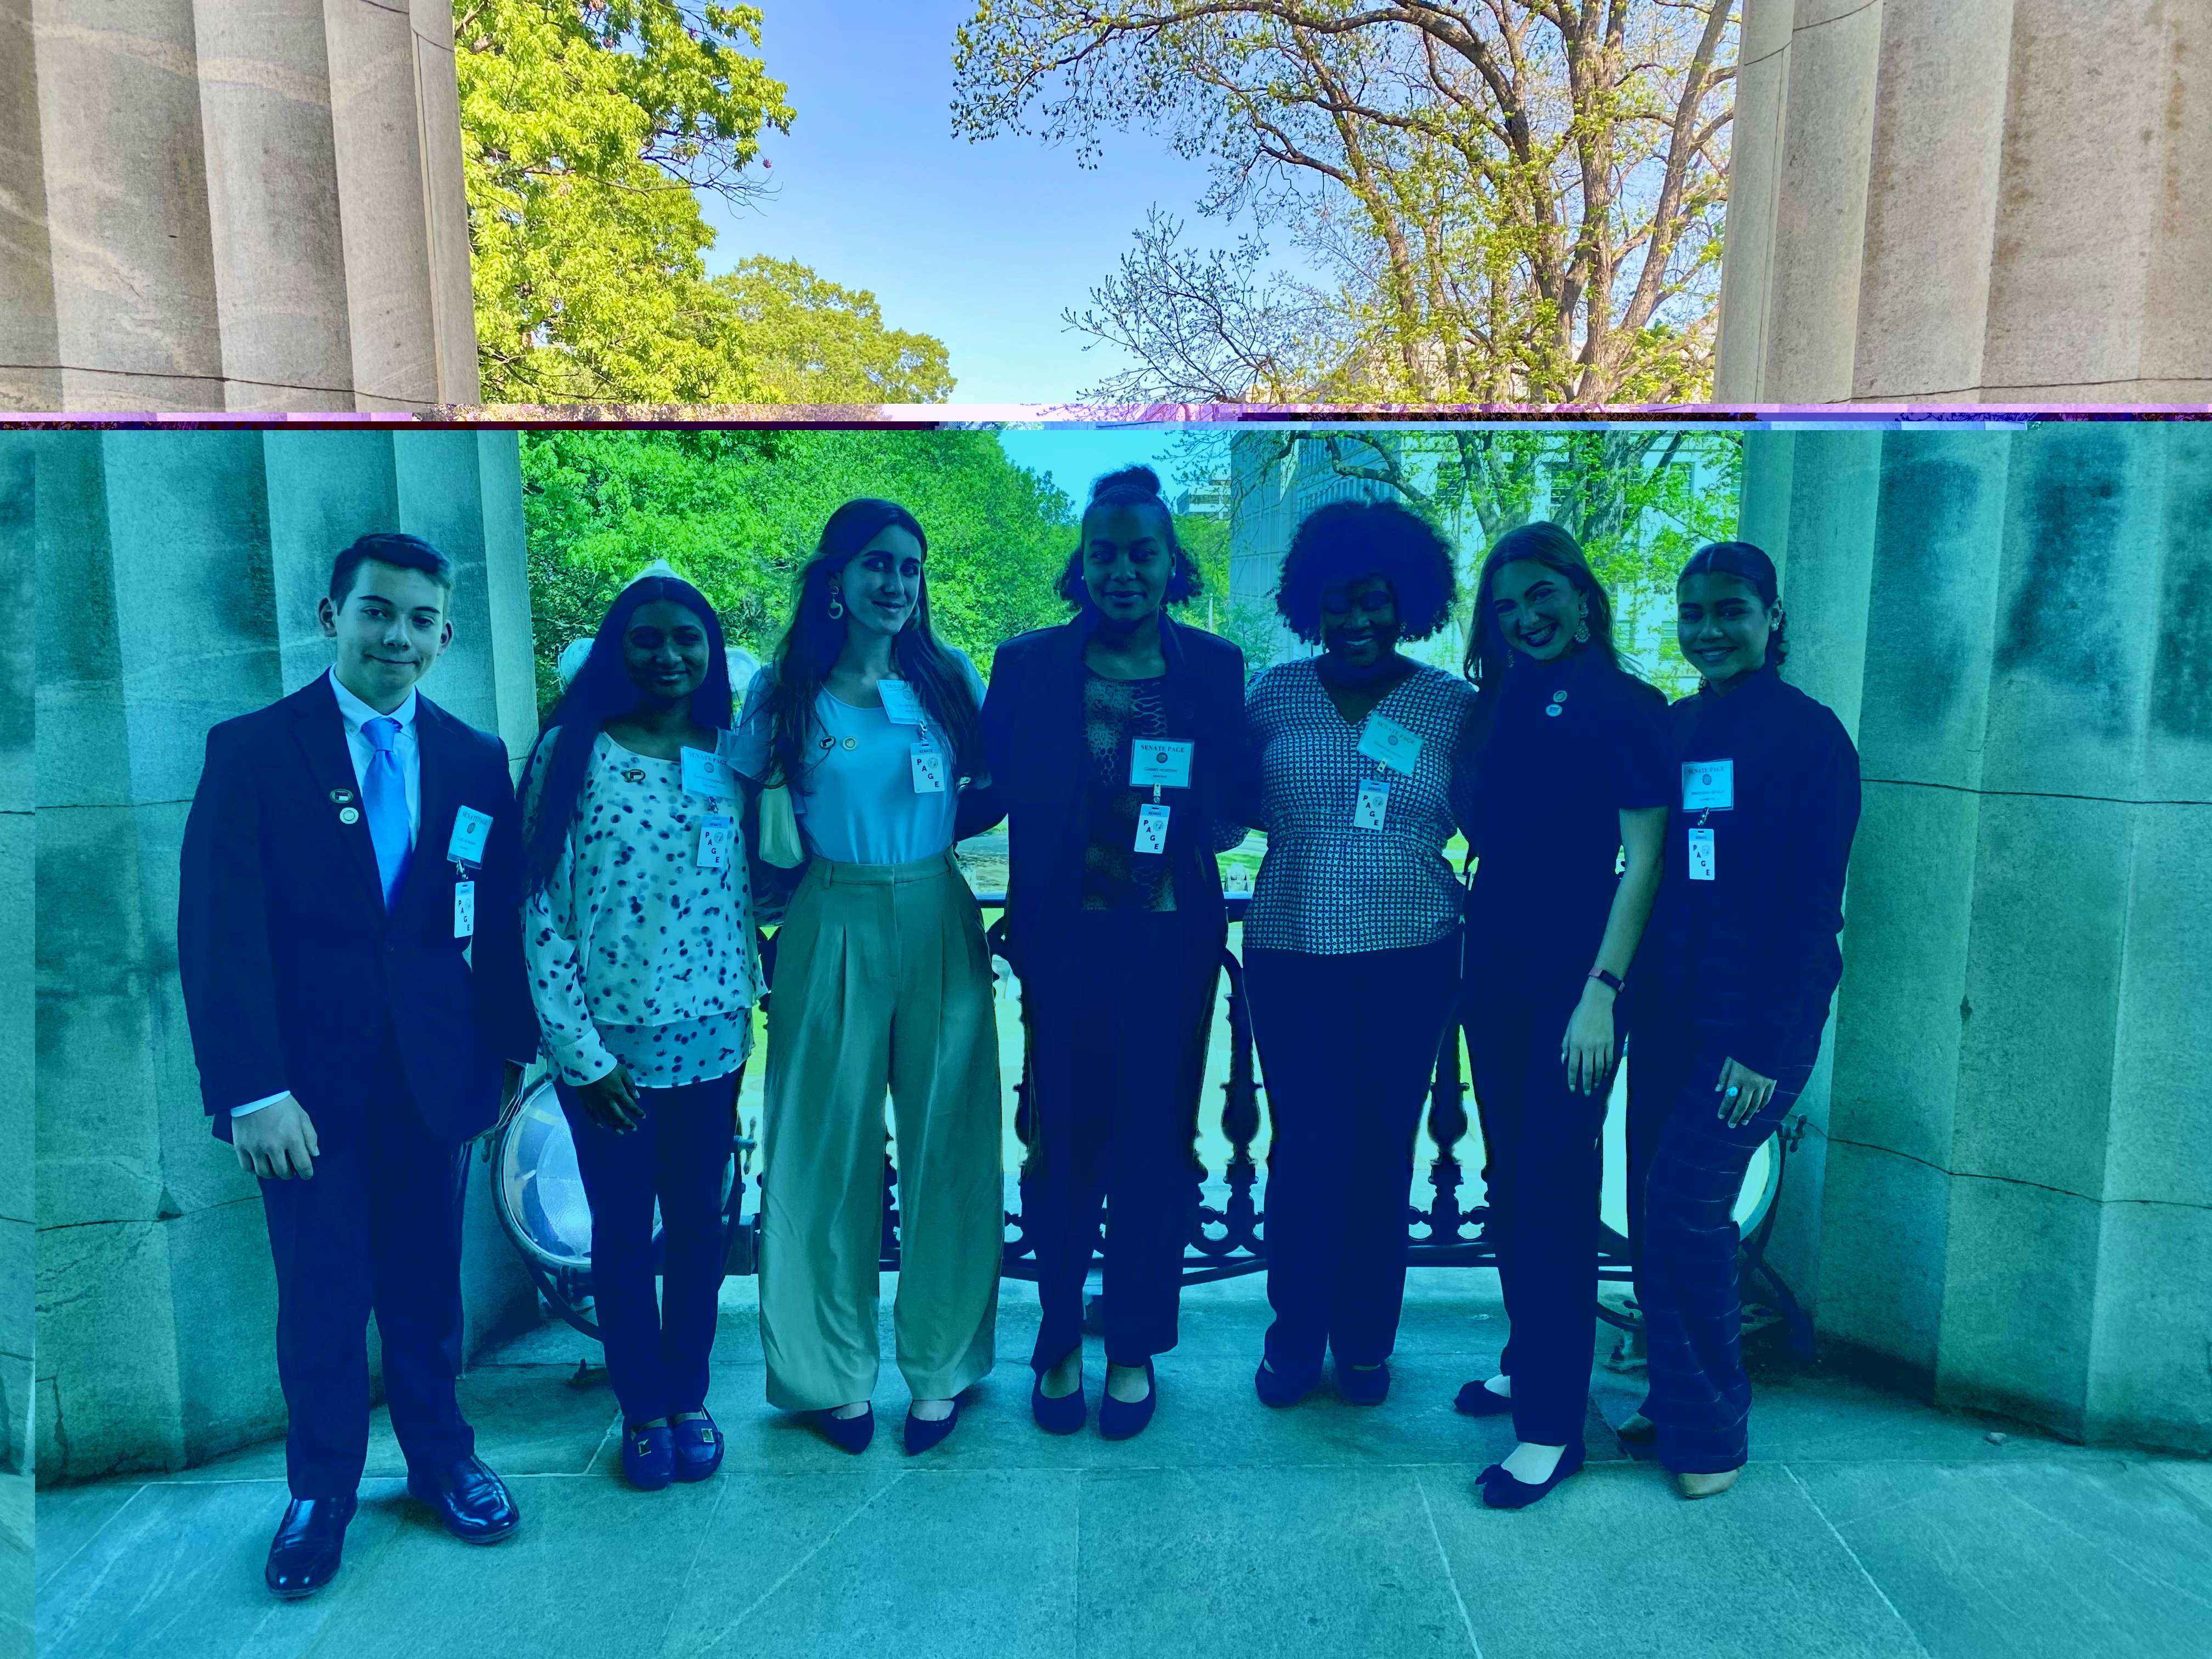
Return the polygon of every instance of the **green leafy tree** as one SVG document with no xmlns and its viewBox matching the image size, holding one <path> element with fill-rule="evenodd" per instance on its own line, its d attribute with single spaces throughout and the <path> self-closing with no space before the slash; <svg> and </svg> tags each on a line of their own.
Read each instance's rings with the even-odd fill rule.
<svg viewBox="0 0 2212 1659">
<path fill-rule="evenodd" d="M 753 167 L 763 131 L 787 131 L 794 117 L 783 86 L 742 48 L 759 46 L 760 9 L 701 0 L 455 0 L 455 36 L 483 398 L 496 404 L 939 401 L 952 389 L 940 342 L 884 329 L 872 295 L 842 289 L 792 262 L 754 258 L 710 281 L 703 260 L 715 237 L 700 210 L 701 194 L 743 204 L 765 189 Z"/>
<path fill-rule="evenodd" d="M 1165 135 L 1182 154 L 1211 162 L 1213 183 L 1200 210 L 1285 229 L 1323 282 L 1269 275 L 1257 236 L 1225 252 L 1185 246 L 1178 222 L 1155 212 L 1122 264 L 1069 324 L 1121 347 L 1139 367 L 1098 389 L 1110 396 L 1218 399 L 1688 401 L 1709 388 L 1735 51 L 1734 0 L 979 0 L 956 44 L 956 127 L 975 137 L 1024 130 L 1095 153 L 1103 132 L 1133 125 Z"/>
<path fill-rule="evenodd" d="M 653 559 L 665 558 L 714 604 L 731 639 L 765 661 L 785 626 L 797 577 L 832 509 L 852 496 L 875 495 L 899 501 L 915 513 L 929 537 L 928 572 L 933 625 L 940 637 L 968 652 L 987 673 L 998 642 L 1068 615 L 1053 587 L 1075 540 L 1071 504 L 1048 480 L 1009 462 L 992 431 L 812 430 L 652 432 L 599 430 L 526 432 L 521 447 L 540 708 L 549 708 L 560 686 L 554 664 L 570 641 L 591 635 L 619 589 Z"/>
</svg>

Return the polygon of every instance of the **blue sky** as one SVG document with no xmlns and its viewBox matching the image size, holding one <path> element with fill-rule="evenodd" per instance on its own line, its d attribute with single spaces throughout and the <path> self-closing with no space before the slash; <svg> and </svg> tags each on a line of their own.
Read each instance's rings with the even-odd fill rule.
<svg viewBox="0 0 2212 1659">
<path fill-rule="evenodd" d="M 951 119 L 952 33 L 974 11 L 974 0 L 877 0 L 831 5 L 822 0 L 763 0 L 763 56 L 769 73 L 787 83 L 797 118 L 787 138 L 769 132 L 762 143 L 776 194 L 756 209 L 732 210 L 709 198 L 702 202 L 719 239 L 707 259 L 715 273 L 756 252 L 800 260 L 833 281 L 875 293 L 889 326 L 934 334 L 946 343 L 959 403 L 1061 402 L 1125 363 L 1106 346 L 1084 351 L 1085 337 L 1061 331 L 1060 312 L 1085 307 L 1089 290 L 1113 270 L 1154 202 L 1185 218 L 1206 185 L 1205 170 L 1146 134 L 1109 135 L 1098 167 L 1079 167 L 1073 147 L 1050 149 L 1034 138 L 1005 135 L 979 144 L 952 137 Z M 1234 241 L 1229 228 L 1200 221 L 1192 228 L 1206 246 Z"/>
</svg>

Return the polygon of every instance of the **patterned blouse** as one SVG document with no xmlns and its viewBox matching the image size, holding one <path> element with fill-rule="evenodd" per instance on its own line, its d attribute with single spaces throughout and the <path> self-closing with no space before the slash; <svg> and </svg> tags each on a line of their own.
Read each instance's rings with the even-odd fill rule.
<svg viewBox="0 0 2212 1659">
<path fill-rule="evenodd" d="M 1448 938 L 1460 924 L 1460 890 L 1441 849 L 1455 830 L 1449 801 L 1452 756 L 1474 694 L 1464 681 L 1436 667 L 1419 665 L 1385 696 L 1366 720 L 1381 715 L 1423 740 L 1411 773 L 1384 765 L 1358 751 L 1364 726 L 1347 723 L 1330 700 L 1311 659 L 1276 665 L 1253 678 L 1245 695 L 1248 737 L 1258 756 L 1267 847 L 1243 932 L 1245 946 L 1329 955 L 1422 946 Z M 1381 829 L 1363 828 L 1353 820 L 1364 781 L 1387 781 L 1389 792 Z"/>
<path fill-rule="evenodd" d="M 590 755 L 566 843 L 545 888 L 529 896 L 525 909 L 525 952 L 546 1053 L 562 1082 L 577 1086 L 607 1075 L 619 1060 L 641 1087 L 671 1089 L 736 1072 L 748 1057 L 758 980 L 744 843 L 734 830 L 739 805 L 686 793 L 680 763 L 635 754 L 601 732 Z M 732 820 L 726 858 L 719 866 L 701 866 L 702 820 L 716 813 Z"/>
<path fill-rule="evenodd" d="M 1087 909 L 1132 908 L 1166 912 L 1176 908 L 1172 868 L 1165 855 L 1135 852 L 1139 805 L 1152 799 L 1149 787 L 1140 792 L 1128 784 L 1131 744 L 1135 738 L 1166 737 L 1165 678 L 1120 681 L 1088 671 L 1084 684 L 1084 724 L 1091 769 L 1086 798 L 1088 815 L 1082 883 L 1083 907 Z"/>
</svg>

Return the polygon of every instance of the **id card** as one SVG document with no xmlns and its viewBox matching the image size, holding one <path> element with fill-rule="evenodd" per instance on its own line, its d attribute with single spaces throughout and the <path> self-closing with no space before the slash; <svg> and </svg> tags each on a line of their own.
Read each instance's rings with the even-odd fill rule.
<svg viewBox="0 0 2212 1659">
<path fill-rule="evenodd" d="M 1370 779 L 1360 781 L 1352 818 L 1354 827 L 1379 831 L 1384 827 L 1390 786 L 1387 781 Z"/>
<path fill-rule="evenodd" d="M 1146 804 L 1139 806 L 1133 848 L 1139 854 L 1164 854 L 1166 849 L 1166 839 L 1171 808 L 1164 805 Z"/>
<path fill-rule="evenodd" d="M 1377 713 L 1370 713 L 1364 725 L 1358 744 L 1358 752 L 1399 771 L 1409 774 L 1413 771 L 1425 740 L 1406 728 Z"/>
<path fill-rule="evenodd" d="M 454 887 L 453 937 L 457 939 L 471 939 L 473 933 L 475 882 L 471 878 L 456 880 Z"/>
<path fill-rule="evenodd" d="M 1686 811 L 1729 811 L 1733 809 L 1733 759 L 1682 763 L 1682 809 Z"/>
<path fill-rule="evenodd" d="M 1194 744 L 1192 741 L 1132 740 L 1129 783 L 1133 787 L 1161 787 L 1182 788 L 1188 787 Z"/>
<path fill-rule="evenodd" d="M 1711 881 L 1717 879 L 1717 867 L 1714 830 L 1709 828 L 1692 828 L 1687 830 L 1688 875 L 1692 880 Z"/>
<path fill-rule="evenodd" d="M 943 793 L 946 787 L 946 756 L 932 743 L 923 742 L 908 746 L 914 787 L 918 793 Z"/>
<path fill-rule="evenodd" d="M 730 816 L 718 813 L 706 815 L 701 819 L 696 864 L 702 868 L 726 868 L 730 865 L 735 822 Z"/>
<path fill-rule="evenodd" d="M 911 684 L 902 679 L 884 679 L 877 683 L 885 715 L 892 723 L 915 726 L 926 724 L 927 712 L 919 694 Z"/>
<path fill-rule="evenodd" d="M 688 746 L 682 749 L 683 787 L 687 793 L 708 799 L 735 799 L 735 788 L 730 769 L 716 753 Z"/>
<path fill-rule="evenodd" d="M 447 855 L 450 861 L 482 866 L 489 831 L 493 821 L 489 815 L 466 806 L 458 807 Z"/>
</svg>

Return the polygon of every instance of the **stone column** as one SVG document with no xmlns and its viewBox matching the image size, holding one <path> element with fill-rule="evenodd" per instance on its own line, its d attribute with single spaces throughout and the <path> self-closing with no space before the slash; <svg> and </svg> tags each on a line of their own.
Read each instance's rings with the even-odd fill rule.
<svg viewBox="0 0 2212 1659">
<path fill-rule="evenodd" d="M 401 410 L 475 401 L 478 388 L 450 7 L 440 0 L 0 0 L 0 410 Z"/>
<path fill-rule="evenodd" d="M 2212 7 L 2144 0 L 1744 0 L 1716 395 L 1723 403 L 1912 402 L 2171 403 L 2212 398 Z"/>
<path fill-rule="evenodd" d="M 1848 894 L 1844 972 L 1832 1031 L 1832 1074 L 1784 1212 L 1788 1266 L 1814 1298 L 1825 1345 L 1942 1401 L 2008 1412 L 2085 1441 L 2212 1449 L 2212 1004 L 2197 982 L 2200 945 L 2212 925 L 2212 429 L 2051 422 L 2014 431 L 1749 434 L 1742 531 L 1776 556 L 1792 623 L 1791 679 L 1837 709 L 1860 744 L 1865 804 Z"/>
<path fill-rule="evenodd" d="M 15 945 L 0 954 L 0 1463 L 15 1471 L 28 1468 L 33 1393 L 33 971 L 27 943 L 33 934 L 34 786 L 33 756 L 35 640 L 28 629 L 18 625 L 0 651 L 0 937 Z M 0 434 L 0 604 L 17 619 L 33 615 L 33 572 L 31 532 L 33 506 L 33 441 L 28 434 Z"/>
<path fill-rule="evenodd" d="M 179 851 L 210 726 L 296 690 L 331 660 L 313 615 L 336 550 L 369 528 L 402 529 L 429 538 L 456 562 L 455 642 L 424 684 L 428 696 L 522 753 L 536 728 L 515 436 L 477 430 L 270 433 L 240 431 L 20 434 L 14 453 L 34 446 L 39 616 L 36 890 L 38 1252 L 37 1462 L 42 1482 L 180 1468 L 281 1431 L 284 1413 L 274 1368 L 274 1279 L 258 1194 L 205 1123 L 175 965 Z M 471 1164 L 465 1283 L 471 1346 L 536 1318 L 535 1294 L 487 1207 L 482 1167 Z"/>
</svg>

